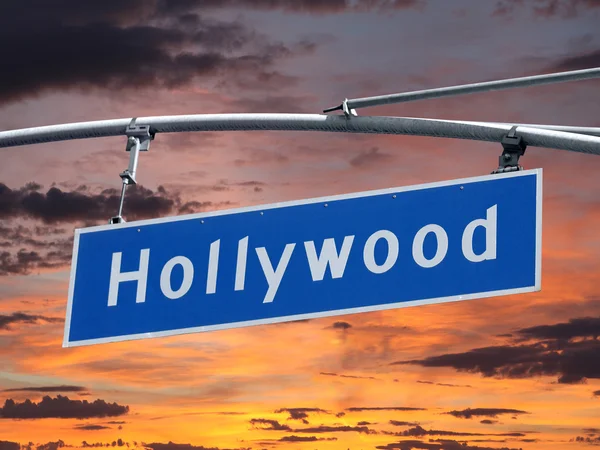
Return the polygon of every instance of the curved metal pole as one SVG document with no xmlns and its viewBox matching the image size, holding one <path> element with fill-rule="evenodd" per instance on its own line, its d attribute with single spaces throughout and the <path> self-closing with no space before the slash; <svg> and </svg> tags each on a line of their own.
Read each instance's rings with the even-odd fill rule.
<svg viewBox="0 0 600 450">
<path fill-rule="evenodd" d="M 555 125 L 533 124 L 513 124 L 505 122 L 489 122 L 467 121 L 457 121 L 455 122 L 482 125 L 493 125 L 512 126 L 516 125 L 523 127 L 542 129 L 567 132 L 571 133 L 587 135 L 592 136 L 596 136 L 600 137 L 600 127 L 589 127 L 569 126 Z"/>
<path fill-rule="evenodd" d="M 331 116 L 319 114 L 203 114 L 195 115 L 141 117 L 136 119 L 137 124 L 149 126 L 152 133 L 219 131 L 268 131 L 313 131 L 409 135 L 464 139 L 495 142 L 499 142 L 513 126 L 508 124 L 454 121 L 430 119 L 395 117 L 359 117 Z M 8 147 L 78 139 L 126 135 L 126 130 L 132 118 L 66 124 L 23 129 L 0 132 L 0 147 Z M 529 146 L 552 148 L 590 154 L 600 155 L 600 137 L 541 128 L 535 126 L 518 126 L 517 132 Z"/>
</svg>

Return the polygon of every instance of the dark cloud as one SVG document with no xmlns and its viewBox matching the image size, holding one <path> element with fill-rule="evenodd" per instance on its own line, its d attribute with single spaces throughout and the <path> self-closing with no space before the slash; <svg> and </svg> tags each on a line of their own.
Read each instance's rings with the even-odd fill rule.
<svg viewBox="0 0 600 450">
<path fill-rule="evenodd" d="M 312 434 L 338 432 L 355 432 L 367 434 L 376 434 L 376 431 L 372 430 L 365 426 L 346 426 L 342 425 L 328 426 L 324 425 L 302 428 L 293 429 L 289 426 L 285 424 L 281 424 L 278 420 L 259 418 L 249 420 L 252 428 L 260 430 L 273 431 L 286 431 L 296 433 L 303 433 Z M 307 423 L 306 418 L 307 416 L 305 412 L 300 412 L 295 415 L 296 420 L 301 420 L 305 423 Z M 276 410 L 276 412 L 290 411 L 288 409 Z M 322 409 L 317 411 L 328 413 Z M 307 408 L 307 410 L 312 411 L 312 408 Z"/>
<path fill-rule="evenodd" d="M 325 438 L 313 436 L 297 436 L 294 435 L 290 436 L 285 436 L 278 440 L 284 442 L 306 442 L 327 441 L 335 441 L 338 439 L 334 437 Z"/>
<path fill-rule="evenodd" d="M 485 419 L 480 421 L 481 424 L 492 425 L 498 423 L 498 421 L 497 420 Z"/>
<path fill-rule="evenodd" d="M 343 330 L 347 330 L 353 327 L 352 326 L 350 323 L 343 321 L 337 321 L 332 324 L 331 328 L 336 329 Z"/>
<path fill-rule="evenodd" d="M 56 235 L 67 233 L 67 229 L 48 226 L 38 226 L 26 227 L 20 223 L 11 227 L 0 225 L 0 236 L 7 241 L 2 243 L 2 247 L 15 246 L 24 246 L 36 248 L 45 248 L 49 245 L 47 242 L 39 239 L 41 237 L 51 237 L 56 241 Z M 2 209 L 2 205 L 0 202 L 0 212 Z"/>
<path fill-rule="evenodd" d="M 321 433 L 344 432 L 355 432 L 363 434 L 377 434 L 377 432 L 365 426 L 346 426 L 344 425 L 332 426 L 321 425 L 319 426 L 292 430 L 296 433 Z"/>
<path fill-rule="evenodd" d="M 470 385 L 461 385 L 445 383 L 437 383 L 429 381 L 419 380 L 417 380 L 417 383 L 424 384 L 435 385 L 445 387 L 459 387 L 472 388 L 472 386 Z"/>
<path fill-rule="evenodd" d="M 88 431 L 97 431 L 102 430 L 111 429 L 111 427 L 103 425 L 91 424 L 85 424 L 83 425 L 77 425 L 73 428 L 77 430 Z"/>
<path fill-rule="evenodd" d="M 496 3 L 496 7 L 493 14 L 496 16 L 501 16 L 510 17 L 516 14 L 522 14 L 524 8 L 528 8 L 534 16 L 542 18 L 573 18 L 581 14 L 590 14 L 593 9 L 600 7 L 598 0 L 536 0 L 532 1 L 514 0 L 501 0 Z"/>
<path fill-rule="evenodd" d="M 143 443 L 144 447 L 154 450 L 220 450 L 215 447 L 211 447 L 197 446 L 189 444 L 178 444 L 170 441 L 167 443 Z"/>
<path fill-rule="evenodd" d="M 544 325 L 525 328 L 518 331 L 518 334 L 524 339 L 532 339 L 569 340 L 580 337 L 581 338 L 590 337 L 596 340 L 600 334 L 600 317 L 585 317 L 572 319 L 565 323 L 561 323 L 550 325 Z"/>
<path fill-rule="evenodd" d="M 0 182 L 0 219 L 7 219 L 19 217 L 35 219 L 48 223 L 101 220 L 106 221 L 116 213 L 119 202 L 120 192 L 115 189 L 108 189 L 96 194 L 76 189 L 69 191 L 64 191 L 57 187 L 52 187 L 46 192 L 40 192 L 42 188 L 32 189 L 25 187 L 13 190 Z M 167 214 L 177 210 L 182 205 L 178 194 L 167 192 L 163 187 L 159 187 L 156 192 L 138 185 L 134 185 L 127 190 L 125 201 L 125 210 L 127 217 L 131 220 L 136 220 L 155 217 Z"/>
<path fill-rule="evenodd" d="M 547 71 L 565 71 L 585 69 L 596 67 L 600 66 L 600 50 L 594 50 L 596 51 L 591 51 L 577 55 L 572 56 L 568 56 L 558 61 L 549 67 Z"/>
<path fill-rule="evenodd" d="M 81 386 L 67 385 L 61 385 L 57 386 L 50 386 L 28 387 L 18 388 L 6 389 L 1 392 L 79 392 L 86 391 L 87 388 Z"/>
<path fill-rule="evenodd" d="M 107 0 L 97 4 L 84 5 L 74 0 L 56 0 L 54 3 L 55 8 L 42 9 L 47 4 L 42 0 L 25 0 L 21 2 L 1 2 L 0 11 L 4 17 L 10 17 L 17 20 L 20 12 L 26 8 L 32 8 L 32 22 L 41 22 L 44 18 L 51 22 L 78 23 L 84 23 L 92 21 L 114 21 L 121 24 L 125 24 L 132 20 L 139 18 L 140 14 L 146 14 L 143 6 L 147 3 L 143 0 Z"/>
<path fill-rule="evenodd" d="M 9 315 L 4 315 L 0 314 L 0 330 L 7 330 L 11 329 L 11 326 L 15 324 L 36 324 L 40 321 L 51 323 L 63 323 L 65 319 L 37 315 L 33 315 L 19 312 L 15 312 Z M 0 274 L 2 274 L 2 255 L 0 252 Z M 13 391 L 28 390 L 25 388 L 21 389 L 12 389 Z"/>
<path fill-rule="evenodd" d="M 267 184 L 265 183 L 260 181 L 250 180 L 251 181 L 246 181 L 233 183 L 233 185 L 239 186 L 250 187 L 257 187 L 264 186 Z"/>
<path fill-rule="evenodd" d="M 599 445 L 600 443 L 600 436 L 596 437 L 587 436 L 587 437 L 582 436 L 578 436 L 572 439 L 571 438 L 571 442 L 584 443 L 594 445 Z"/>
<path fill-rule="evenodd" d="M 420 360 L 391 362 L 391 365 L 413 364 L 428 367 L 451 367 L 459 371 L 481 374 L 486 377 L 509 378 L 529 378 L 539 376 L 558 376 L 558 383 L 580 383 L 589 378 L 600 378 L 600 342 L 597 338 L 600 333 L 600 319 L 588 318 L 572 319 L 568 322 L 550 325 L 525 328 L 517 331 L 515 341 L 512 345 L 493 346 L 475 349 L 460 353 L 436 355 Z M 528 340 L 526 344 L 521 343 Z"/>
<path fill-rule="evenodd" d="M 351 412 L 374 411 L 421 411 L 426 410 L 425 408 L 407 407 L 350 407 L 345 410 Z"/>
<path fill-rule="evenodd" d="M 454 417 L 468 419 L 475 417 L 481 416 L 486 417 L 490 417 L 494 418 L 500 415 L 509 414 L 513 415 L 522 414 L 531 414 L 529 412 L 514 409 L 494 408 L 468 408 L 464 410 L 455 410 L 447 412 L 446 414 L 453 415 Z"/>
<path fill-rule="evenodd" d="M 260 418 L 254 418 L 249 421 L 253 428 L 263 430 L 286 431 L 293 431 L 288 425 L 282 424 L 275 420 Z"/>
<path fill-rule="evenodd" d="M 363 151 L 354 157 L 348 162 L 354 167 L 367 167 L 388 161 L 393 157 L 389 154 L 380 152 L 378 147 L 373 147 L 368 150 Z"/>
<path fill-rule="evenodd" d="M 392 425 L 397 426 L 418 426 L 418 423 L 415 423 L 404 421 L 391 420 L 388 422 Z"/>
<path fill-rule="evenodd" d="M 304 422 L 304 423 L 308 423 L 307 418 L 308 420 L 308 413 L 316 413 L 331 414 L 331 412 L 318 408 L 280 408 L 275 411 L 275 413 L 288 413 L 289 415 L 288 420 L 300 420 Z"/>
<path fill-rule="evenodd" d="M 460 442 L 452 440 L 442 440 L 425 442 L 416 440 L 406 440 L 401 442 L 391 443 L 386 445 L 376 446 L 376 449 L 383 450 L 443 450 L 523 450 L 521 449 L 504 447 L 500 448 L 496 447 L 489 447 L 473 446 L 469 445 L 465 442 Z"/>
<path fill-rule="evenodd" d="M 360 376 L 350 375 L 340 374 L 329 372 L 320 372 L 320 375 L 327 376 L 339 377 L 343 378 L 358 379 L 379 380 L 377 378 L 369 376 Z"/>
<path fill-rule="evenodd" d="M 597 397 L 600 397 L 600 390 L 597 390 L 593 392 L 593 395 Z"/>
<path fill-rule="evenodd" d="M 63 255 L 55 251 L 49 252 L 45 255 L 32 250 L 19 249 L 14 255 L 7 251 L 0 252 L 0 275 L 19 274 L 27 274 L 35 268 L 52 268 L 64 266 L 70 261 L 70 257 L 63 257 Z"/>
<path fill-rule="evenodd" d="M 479 373 L 486 377 L 524 378 L 537 376 L 561 374 L 559 381 L 563 383 L 581 381 L 584 376 L 597 378 L 600 374 L 597 362 L 586 360 L 600 355 L 600 345 L 574 344 L 573 351 L 560 354 L 545 344 L 537 343 L 532 345 L 512 346 L 496 346 L 480 348 L 461 353 L 434 356 L 421 360 L 396 362 L 391 364 L 415 364 L 427 367 L 452 367 L 460 371 Z M 566 363 L 571 362 L 570 366 L 562 365 L 562 360 Z M 574 365 L 578 361 L 582 362 L 580 366 Z M 567 368 L 574 373 L 565 373 Z"/>
<path fill-rule="evenodd" d="M 20 444 L 15 442 L 7 441 L 0 440 L 0 450 L 20 450 Z"/>
<path fill-rule="evenodd" d="M 119 438 L 117 441 L 113 441 L 110 443 L 105 443 L 99 442 L 93 443 L 89 443 L 86 441 L 82 441 L 81 447 L 86 448 L 111 447 L 120 447 L 125 446 L 129 447 L 130 443 L 122 441 L 123 440 Z M 136 441 L 133 445 L 137 445 Z"/>
<path fill-rule="evenodd" d="M 457 432 L 441 430 L 432 430 L 434 429 L 426 430 L 418 425 L 409 429 L 395 434 L 408 437 L 420 437 L 429 435 L 446 436 L 483 436 L 479 433 L 471 433 Z"/>
<path fill-rule="evenodd" d="M 84 8 L 75 0 L 60 0 L 48 9 L 43 0 L 26 0 L 22 2 L 3 2 L 0 6 L 0 38 L 5 42 L 13 42 L 3 53 L 6 63 L 0 74 L 0 101 L 14 101 L 50 90 L 76 89 L 86 91 L 92 88 L 117 90 L 150 87 L 177 88 L 198 79 L 254 77 L 275 73 L 273 66 L 282 59 L 314 51 L 315 45 L 308 40 L 289 46 L 271 40 L 237 21 L 225 21 L 208 18 L 197 9 L 205 4 L 196 2 L 174 2 L 162 0 L 148 3 L 139 0 L 105 1 L 102 6 Z"/>
<path fill-rule="evenodd" d="M 33 448 L 36 450 L 57 450 L 60 448 L 68 447 L 72 447 L 72 445 L 70 445 L 66 444 L 63 440 L 59 439 L 60 440 L 44 443 L 46 444 L 41 444 L 36 446 L 32 448 L 30 444 L 26 446 L 26 450 L 33 450 Z"/>
<path fill-rule="evenodd" d="M 108 219 L 116 214 L 121 193 L 115 189 L 108 189 L 95 193 L 88 188 L 76 187 L 66 191 L 54 185 L 44 193 L 40 184 L 30 183 L 21 188 L 11 189 L 0 182 L 0 221 L 5 220 L 32 219 L 48 224 L 73 222 L 82 223 L 87 226 L 100 222 L 107 223 Z M 36 269 L 64 267 L 71 262 L 73 237 L 60 238 L 53 235 L 67 230 L 47 225 L 26 227 L 19 224 L 12 226 L 0 225 L 0 234 L 6 241 L 0 239 L 0 275 L 19 274 L 27 274 Z M 137 220 L 173 214 L 186 214 L 233 205 L 232 202 L 191 201 L 183 202 L 177 191 L 168 191 L 160 185 L 155 192 L 137 185 L 128 188 L 125 203 L 125 217 L 129 220 Z"/>
<path fill-rule="evenodd" d="M 123 415 L 129 413 L 129 407 L 120 405 L 116 403 L 108 403 L 103 400 L 98 399 L 91 403 L 86 400 L 71 400 L 67 397 L 59 395 L 55 398 L 45 396 L 38 404 L 28 399 L 21 403 L 18 403 L 11 399 L 7 399 L 4 405 L 0 410 L 0 418 L 9 419 L 28 419 L 51 418 L 75 418 L 79 419 L 98 418 L 117 416 Z"/>
<path fill-rule="evenodd" d="M 484 436 L 491 435 L 488 433 L 481 433 L 465 432 L 431 429 L 427 430 L 419 425 L 417 425 L 401 432 L 385 433 L 388 434 L 392 434 L 396 436 L 414 437 L 433 436 L 467 436 L 471 437 L 476 436 Z M 521 437 L 526 436 L 526 434 L 517 432 L 506 433 L 492 434 L 494 436 L 517 437 Z"/>
<path fill-rule="evenodd" d="M 243 8 L 263 10 L 280 10 L 291 13 L 328 14 L 333 14 L 351 11 L 353 12 L 372 11 L 388 11 L 420 7 L 424 3 L 417 0 L 375 0 L 363 1 L 341 0 L 204 0 L 201 5 L 206 8 Z"/>
<path fill-rule="evenodd" d="M 73 242 L 72 236 L 65 238 L 56 235 L 64 234 L 67 230 L 55 227 L 34 225 L 27 227 L 21 224 L 11 226 L 0 226 L 0 236 L 6 240 L 0 242 L 0 247 L 7 249 L 0 251 L 0 275 L 15 274 L 24 274 L 36 268 L 52 268 L 64 266 L 70 262 Z M 0 219 L 5 211 L 10 208 L 10 199 L 3 197 L 1 192 L 4 185 L 0 185 Z M 27 188 L 20 190 L 27 192 Z"/>
</svg>

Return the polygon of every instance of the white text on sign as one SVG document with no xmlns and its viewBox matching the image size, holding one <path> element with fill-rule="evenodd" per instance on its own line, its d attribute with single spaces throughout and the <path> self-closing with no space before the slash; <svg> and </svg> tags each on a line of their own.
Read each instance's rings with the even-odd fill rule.
<svg viewBox="0 0 600 450">
<path fill-rule="evenodd" d="M 474 220 L 467 225 L 462 234 L 461 247 L 463 256 L 469 261 L 475 263 L 496 259 L 497 235 L 497 204 L 486 210 L 486 217 Z M 332 279 L 338 279 L 343 277 L 355 237 L 352 235 L 344 237 L 339 251 L 333 238 L 324 239 L 318 256 L 314 240 L 303 242 L 305 256 L 308 264 L 313 282 L 324 280 L 328 266 Z M 367 270 L 374 274 L 382 274 L 390 270 L 395 264 L 399 256 L 400 246 L 397 236 L 389 230 L 378 230 L 369 236 L 362 250 L 362 259 Z M 432 268 L 440 264 L 446 256 L 449 245 L 448 235 L 442 226 L 435 224 L 429 224 L 421 228 L 415 235 L 412 244 L 412 256 L 415 263 L 424 268 Z M 150 253 L 150 248 L 140 250 L 138 271 L 121 272 L 122 252 L 112 253 L 112 259 L 107 306 L 117 306 L 120 282 L 137 281 L 136 303 L 145 303 Z M 160 288 L 166 299 L 174 300 L 183 297 L 190 289 L 195 280 L 195 271 L 192 261 L 187 257 L 180 255 L 172 258 L 163 266 L 160 276 Z M 292 256 L 296 248 L 296 243 L 287 243 L 275 266 L 265 247 L 254 248 L 268 287 L 262 303 L 273 302 Z M 220 239 L 211 243 L 208 258 L 208 269 L 206 275 L 206 295 L 216 294 L 219 264 Z M 234 291 L 244 291 L 249 239 L 247 235 L 238 241 L 238 247 Z M 474 231 L 481 226 L 485 231 L 485 249 L 480 253 L 475 253 L 473 246 Z M 431 234 L 436 237 L 436 253 L 428 259 L 424 253 L 424 241 Z M 382 263 L 378 264 L 375 259 L 375 246 L 380 241 L 385 241 L 387 248 L 387 256 Z M 172 271 L 178 264 L 184 272 L 180 286 L 174 289 L 171 282 Z"/>
</svg>

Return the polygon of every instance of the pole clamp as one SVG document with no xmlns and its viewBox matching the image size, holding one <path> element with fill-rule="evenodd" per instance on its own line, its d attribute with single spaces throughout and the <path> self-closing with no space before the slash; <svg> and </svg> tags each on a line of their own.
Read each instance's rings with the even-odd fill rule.
<svg viewBox="0 0 600 450">
<path fill-rule="evenodd" d="M 341 106 L 341 108 L 346 118 L 349 118 L 353 116 L 358 116 L 358 115 L 355 109 L 350 109 L 348 103 L 348 99 L 346 98 L 343 102 Z"/>
<path fill-rule="evenodd" d="M 493 174 L 524 170 L 523 167 L 519 165 L 519 158 L 524 155 L 527 145 L 522 136 L 517 136 L 517 126 L 513 126 L 508 133 L 502 138 L 501 143 L 503 151 L 499 159 L 499 167 L 491 173 Z"/>
<path fill-rule="evenodd" d="M 154 139 L 155 133 L 151 132 L 150 126 L 146 125 L 136 125 L 137 118 L 133 118 L 127 127 L 125 133 L 128 138 L 127 142 L 126 151 L 130 151 L 135 144 L 134 143 L 135 139 L 139 140 L 140 144 L 139 151 L 148 151 L 150 146 L 150 141 Z"/>
<path fill-rule="evenodd" d="M 128 126 L 125 133 L 127 137 L 126 151 L 130 152 L 130 161 L 128 169 L 119 174 L 121 178 L 127 184 L 137 184 L 135 177 L 139 155 L 139 151 L 148 151 L 150 146 L 150 141 L 154 139 L 154 133 L 151 133 L 149 125 L 136 125 L 136 118 L 133 118 Z"/>
<path fill-rule="evenodd" d="M 130 184 L 137 184 L 136 175 L 138 160 L 140 151 L 148 151 L 150 146 L 150 141 L 154 139 L 154 133 L 152 133 L 149 125 L 136 125 L 136 118 L 133 118 L 127 127 L 125 133 L 127 137 L 126 151 L 130 152 L 130 156 L 129 165 L 127 169 L 119 174 L 122 181 L 122 186 L 118 212 L 117 216 L 113 217 L 109 220 L 109 224 L 124 223 L 125 219 L 122 217 L 122 213 L 126 188 Z"/>
</svg>

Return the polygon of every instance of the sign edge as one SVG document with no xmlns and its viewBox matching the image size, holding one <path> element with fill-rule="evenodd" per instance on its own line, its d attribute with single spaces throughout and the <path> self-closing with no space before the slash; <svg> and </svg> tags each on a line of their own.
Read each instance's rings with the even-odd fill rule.
<svg viewBox="0 0 600 450">
<path fill-rule="evenodd" d="M 81 229 L 75 229 L 74 236 L 73 252 L 72 256 L 70 276 L 68 292 L 68 296 L 65 317 L 65 323 L 63 341 L 62 347 L 65 348 L 71 347 L 72 342 L 69 341 L 70 330 L 75 283 L 76 275 L 79 244 Z"/>
</svg>

